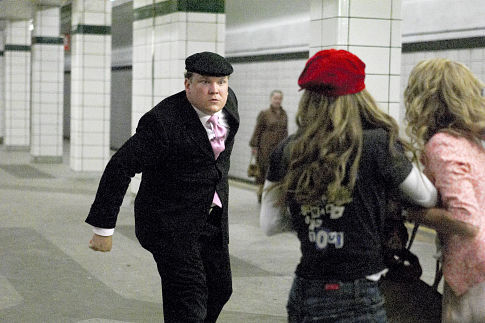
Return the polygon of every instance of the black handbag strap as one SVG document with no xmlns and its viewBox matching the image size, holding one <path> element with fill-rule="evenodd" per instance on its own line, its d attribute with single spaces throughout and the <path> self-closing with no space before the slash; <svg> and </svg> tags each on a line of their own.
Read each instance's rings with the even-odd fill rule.
<svg viewBox="0 0 485 323">
<path fill-rule="evenodd" d="M 435 277 L 432 286 L 436 291 L 438 288 L 438 286 L 441 280 L 443 275 L 442 270 L 440 259 L 437 259 L 436 262 L 435 273 Z M 415 223 L 413 229 L 411 236 L 409 240 L 408 245 L 406 249 L 409 251 L 416 236 L 419 228 L 419 223 Z"/>
<path fill-rule="evenodd" d="M 415 222 L 412 233 L 410 239 L 409 237 L 408 246 L 405 248 L 409 251 L 415 238 L 417 234 L 417 232 L 419 228 L 419 223 L 417 223 Z"/>
</svg>

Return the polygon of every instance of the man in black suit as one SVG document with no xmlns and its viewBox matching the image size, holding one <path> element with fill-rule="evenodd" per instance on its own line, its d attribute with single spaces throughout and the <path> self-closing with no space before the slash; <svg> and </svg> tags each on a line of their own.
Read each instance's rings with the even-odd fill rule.
<svg viewBox="0 0 485 323">
<path fill-rule="evenodd" d="M 94 234 L 89 247 L 98 251 L 109 251 L 119 209 L 131 179 L 137 173 L 142 173 L 142 179 L 135 203 L 135 231 L 140 244 L 152 253 L 161 276 L 163 304 L 165 322 L 215 322 L 220 312 L 232 293 L 232 285 L 228 246 L 228 173 L 231 153 L 239 123 L 236 95 L 228 86 L 228 79 L 233 69 L 228 61 L 215 53 L 201 52 L 186 58 L 185 90 L 163 100 L 140 119 L 136 132 L 111 158 L 102 176 L 95 199 L 86 221 L 94 227 Z M 213 151 L 213 139 L 222 144 L 222 153 Z M 219 118 L 217 123 L 211 123 L 213 114 Z"/>
</svg>

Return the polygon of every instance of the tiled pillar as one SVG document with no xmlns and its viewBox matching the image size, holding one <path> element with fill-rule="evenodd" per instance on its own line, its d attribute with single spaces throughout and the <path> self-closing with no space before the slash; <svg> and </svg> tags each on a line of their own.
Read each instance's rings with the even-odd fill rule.
<svg viewBox="0 0 485 323">
<path fill-rule="evenodd" d="M 158 0 L 134 0 L 133 45 L 132 122 L 132 133 L 134 133 L 139 120 L 142 115 L 163 99 L 184 89 L 185 58 L 193 53 L 205 51 L 216 52 L 224 57 L 225 51 L 225 21 L 224 0 L 210 0 L 200 1 L 174 0 L 170 1 Z M 139 183 L 139 176 L 132 181 L 132 191 L 136 193 Z"/>
<path fill-rule="evenodd" d="M 154 20 L 155 20 L 153 0 L 134 0 L 133 3 L 134 12 L 133 31 L 132 64 L 132 122 L 131 129 L 133 134 L 141 116 L 155 104 L 153 92 L 154 80 L 153 62 L 154 56 Z"/>
<path fill-rule="evenodd" d="M 38 7 L 34 16 L 34 27 L 32 41 L 32 89 L 31 116 L 32 120 L 31 131 L 31 152 L 34 162 L 62 162 L 63 150 L 63 78 L 64 62 L 63 39 L 60 35 L 60 7 Z"/>
<path fill-rule="evenodd" d="M 103 170 L 110 157 L 109 137 L 110 133 L 110 102 L 111 60 L 111 2 L 107 0 L 73 0 L 72 6 L 71 55 L 71 126 L 70 167 L 76 171 L 99 171 Z"/>
<path fill-rule="evenodd" d="M 4 51 L 5 73 L 5 136 L 4 141 L 7 150 L 23 150 L 28 151 L 30 143 L 30 98 L 31 40 L 29 26 L 29 22 L 24 20 L 17 21 L 7 21 L 5 30 L 6 38 Z"/>
<path fill-rule="evenodd" d="M 163 99 L 183 89 L 184 62 L 186 57 L 194 53 L 204 51 L 211 51 L 224 55 L 225 25 L 224 0 L 193 1 L 179 0 L 174 1 L 154 0 L 134 0 L 133 45 L 132 129 L 133 133 L 140 117 L 154 105 Z"/>
<path fill-rule="evenodd" d="M 0 31 L 0 145 L 3 144 L 4 139 L 5 125 L 5 104 L 4 99 L 5 101 L 4 88 L 5 79 L 4 74 L 4 36 L 3 31 Z"/>
<path fill-rule="evenodd" d="M 366 63 L 366 87 L 376 100 L 381 108 L 397 120 L 399 120 L 401 43 L 401 0 L 311 0 L 311 35 L 310 56 L 322 49 L 334 48 L 347 50 L 359 56 Z"/>
</svg>

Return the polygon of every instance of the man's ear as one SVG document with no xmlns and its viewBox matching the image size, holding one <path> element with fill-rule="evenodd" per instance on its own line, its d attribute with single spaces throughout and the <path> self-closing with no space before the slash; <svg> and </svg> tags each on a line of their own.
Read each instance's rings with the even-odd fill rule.
<svg viewBox="0 0 485 323">
<path fill-rule="evenodd" d="M 189 89 L 190 83 L 191 83 L 190 79 L 186 78 L 185 77 L 184 82 L 185 90 L 188 91 Z"/>
</svg>

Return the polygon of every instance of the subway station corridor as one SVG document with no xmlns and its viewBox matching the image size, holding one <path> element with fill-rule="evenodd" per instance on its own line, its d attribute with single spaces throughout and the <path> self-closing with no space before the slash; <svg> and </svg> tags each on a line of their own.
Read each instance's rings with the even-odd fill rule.
<svg viewBox="0 0 485 323">
<path fill-rule="evenodd" d="M 68 167 L 68 143 L 64 142 L 66 156 L 63 164 L 32 163 L 30 153 L 10 151 L 0 148 L 0 258 L 0 322 L 18 323 L 49 322 L 162 322 L 161 286 L 155 263 L 149 254 L 138 243 L 134 235 L 133 198 L 130 192 L 125 196 L 113 240 L 113 250 L 109 253 L 94 252 L 88 248 L 88 242 L 92 234 L 91 227 L 84 222 L 94 197 L 101 173 L 75 172 Z M 259 227 L 259 206 L 256 201 L 255 188 L 250 185 L 232 181 L 230 189 L 230 250 L 233 275 L 233 294 L 217 322 L 286 322 L 286 300 L 299 254 L 297 238 L 289 233 L 266 237 Z M 434 235 L 429 229 L 420 230 L 413 247 L 423 266 L 423 280 L 431 284 L 434 278 Z"/>
<path fill-rule="evenodd" d="M 141 247 L 135 236 L 134 203 L 138 179 L 125 195 L 113 238 L 113 250 L 108 253 L 93 252 L 88 246 L 93 228 L 84 222 L 94 199 L 102 172 L 112 154 L 135 132 L 140 118 L 162 100 L 184 89 L 185 58 L 197 52 L 210 51 L 224 56 L 234 67 L 229 83 L 238 99 L 239 126 L 230 158 L 229 241 L 234 292 L 220 315 L 218 323 L 287 322 L 286 302 L 300 254 L 298 239 L 292 232 L 266 237 L 259 226 L 259 211 L 254 180 L 246 172 L 253 153 L 250 143 L 260 113 L 271 108 L 270 93 L 278 89 L 284 98 L 280 106 L 288 113 L 288 134 L 297 131 L 296 117 L 302 93 L 298 80 L 307 60 L 320 50 L 333 48 L 346 50 L 360 57 L 365 64 L 365 87 L 374 98 L 380 109 L 395 119 L 404 135 L 406 110 L 403 97 L 411 71 L 421 61 L 432 58 L 445 58 L 462 63 L 481 80 L 485 80 L 485 0 L 431 0 L 146 0 L 0 0 L 0 323 L 61 322 L 163 322 L 161 286 L 156 264 L 150 253 Z M 435 280 L 435 231 L 420 227 L 411 251 L 418 255 L 423 271 L 421 279 L 431 285 Z M 437 290 L 443 292 L 442 279 Z"/>
</svg>

